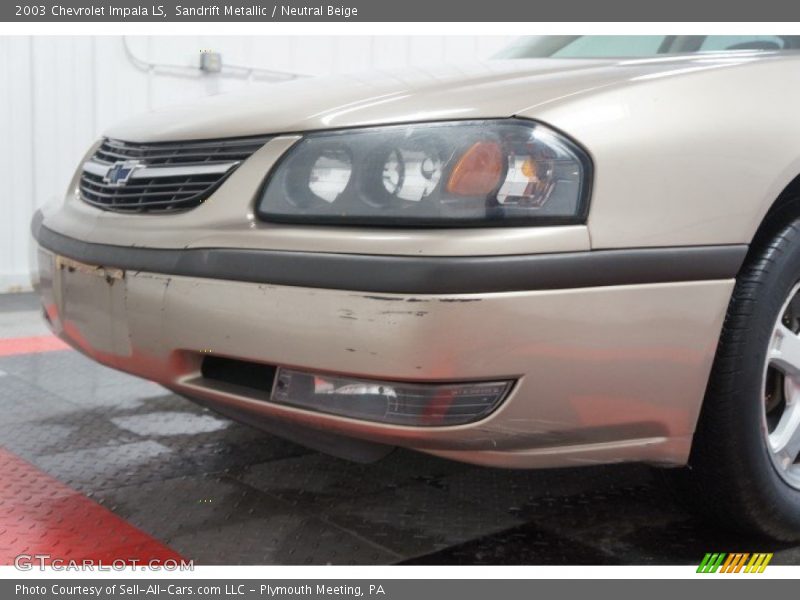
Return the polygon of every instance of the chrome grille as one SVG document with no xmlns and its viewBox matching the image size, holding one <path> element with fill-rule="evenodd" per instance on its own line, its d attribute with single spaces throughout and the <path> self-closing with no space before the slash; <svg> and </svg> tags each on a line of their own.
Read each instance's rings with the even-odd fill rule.
<svg viewBox="0 0 800 600">
<path fill-rule="evenodd" d="M 268 141 L 267 137 L 207 141 L 175 142 L 138 144 L 105 138 L 90 160 L 84 163 L 79 185 L 81 198 L 89 204 L 109 211 L 140 213 L 164 213 L 190 209 L 199 205 L 245 160 Z"/>
</svg>

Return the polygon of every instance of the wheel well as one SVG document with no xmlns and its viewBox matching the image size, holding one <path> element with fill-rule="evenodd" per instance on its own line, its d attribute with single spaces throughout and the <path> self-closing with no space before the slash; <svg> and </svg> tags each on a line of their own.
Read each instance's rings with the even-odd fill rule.
<svg viewBox="0 0 800 600">
<path fill-rule="evenodd" d="M 774 236 L 779 228 L 791 220 L 800 216 L 800 175 L 797 175 L 784 189 L 770 207 L 760 224 L 750 244 L 751 251 L 760 247 Z"/>
</svg>

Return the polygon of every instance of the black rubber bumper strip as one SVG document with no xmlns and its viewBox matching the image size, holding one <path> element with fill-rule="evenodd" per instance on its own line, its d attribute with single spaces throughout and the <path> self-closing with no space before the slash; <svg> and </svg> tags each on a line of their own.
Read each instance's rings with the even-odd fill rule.
<svg viewBox="0 0 800 600">
<path fill-rule="evenodd" d="M 41 246 L 57 254 L 88 264 L 169 275 L 291 286 L 396 294 L 465 294 L 628 285 L 635 284 L 726 279 L 735 277 L 747 252 L 747 245 L 730 245 L 611 250 L 532 255 L 444 257 L 391 256 L 217 248 L 158 249 L 90 243 L 71 238 L 34 223 L 34 235 Z"/>
</svg>

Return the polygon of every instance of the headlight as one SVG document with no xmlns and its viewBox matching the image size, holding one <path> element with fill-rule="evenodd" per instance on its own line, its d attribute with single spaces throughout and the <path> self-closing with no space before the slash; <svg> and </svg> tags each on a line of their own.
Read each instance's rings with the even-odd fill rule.
<svg viewBox="0 0 800 600">
<path fill-rule="evenodd" d="M 291 148 L 270 175 L 257 208 L 258 216 L 267 221 L 294 223 L 448 226 L 576 223 L 585 220 L 591 181 L 591 162 L 587 154 L 573 142 L 542 125 L 521 119 L 420 124 L 357 129 L 308 134 Z"/>
</svg>

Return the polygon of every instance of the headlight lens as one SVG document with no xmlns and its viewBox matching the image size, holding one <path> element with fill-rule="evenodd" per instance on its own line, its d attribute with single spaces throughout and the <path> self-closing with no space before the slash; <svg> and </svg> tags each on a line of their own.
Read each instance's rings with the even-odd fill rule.
<svg viewBox="0 0 800 600">
<path fill-rule="evenodd" d="M 573 142 L 540 124 L 516 119 L 433 123 L 314 133 L 303 138 L 289 150 L 269 177 L 257 208 L 260 218 L 269 221 L 295 223 L 443 226 L 547 224 L 583 222 L 586 214 L 591 177 L 591 162 L 587 154 Z"/>
</svg>

